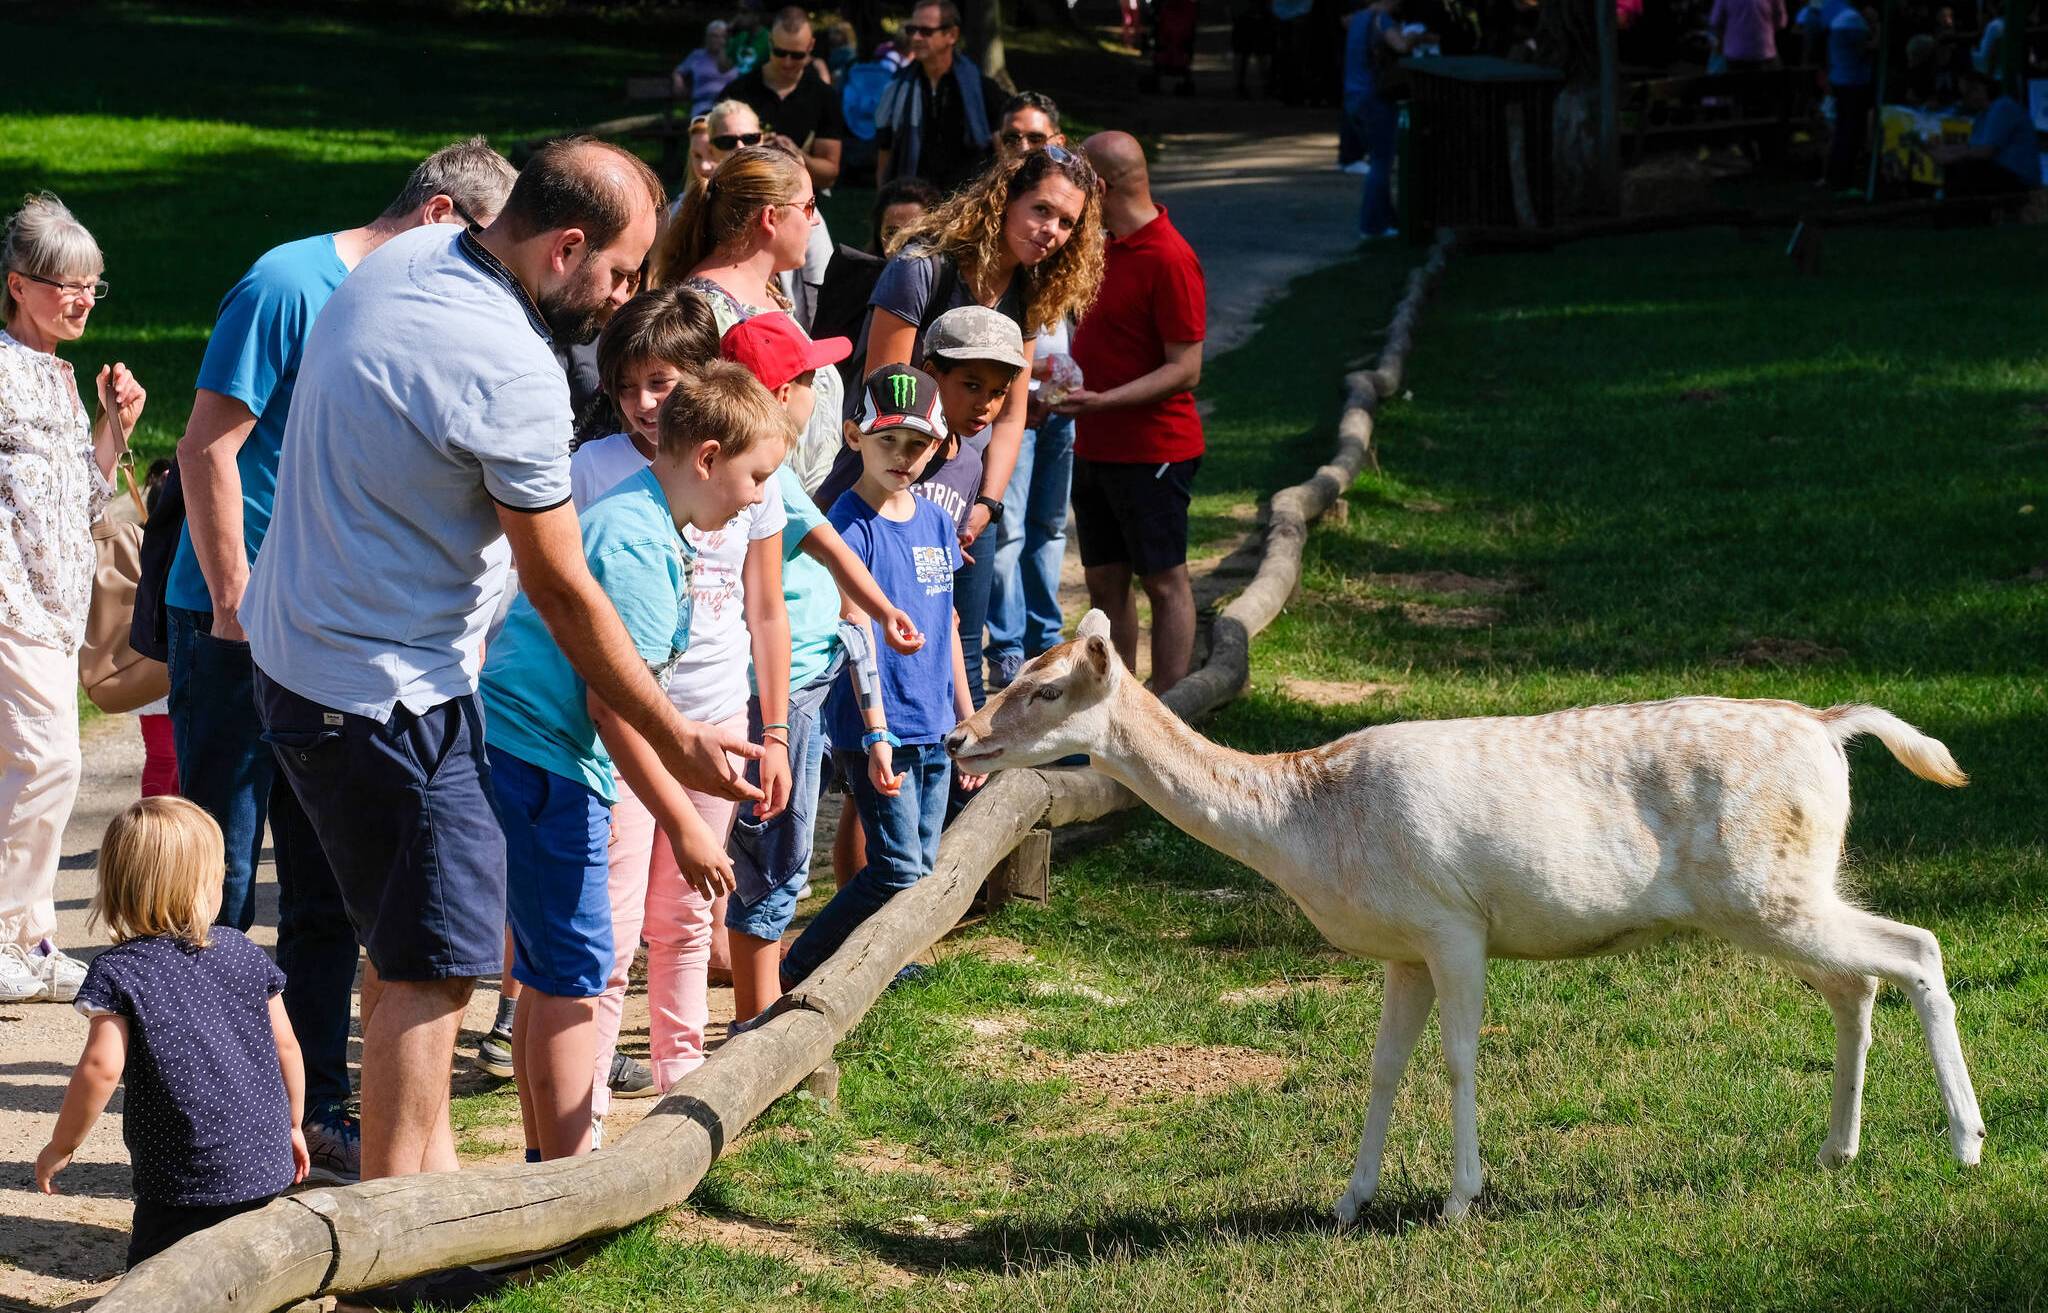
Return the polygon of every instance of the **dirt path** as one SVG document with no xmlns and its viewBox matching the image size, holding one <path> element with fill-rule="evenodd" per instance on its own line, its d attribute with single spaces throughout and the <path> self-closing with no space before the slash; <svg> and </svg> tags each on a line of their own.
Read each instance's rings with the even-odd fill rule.
<svg viewBox="0 0 2048 1313">
<path fill-rule="evenodd" d="M 1249 338 L 1259 310 L 1295 278 L 1346 256 L 1352 248 L 1357 181 L 1334 170 L 1335 134 L 1236 131 L 1167 133 L 1154 168 L 1155 188 L 1204 262 L 1210 297 L 1209 353 L 1213 357 Z M 0 1309 L 85 1308 L 121 1271 L 130 1212 L 128 1159 L 120 1138 L 119 1094 L 61 1181 L 66 1195 L 48 1199 L 33 1192 L 32 1164 L 47 1135 L 84 1035 L 85 1021 L 69 1005 L 0 1006 Z M 133 716 L 99 720 L 86 731 L 84 791 L 67 833 L 58 891 L 61 944 L 89 958 L 97 940 L 85 928 L 96 848 L 108 819 L 136 796 L 143 752 Z M 1206 605 L 1244 581 L 1244 545 L 1194 562 L 1198 600 Z M 275 945 L 275 876 L 267 860 L 261 870 L 256 943 Z M 645 1056 L 647 1014 L 643 992 L 631 998 L 622 1040 L 628 1050 Z M 470 1005 L 465 1049 L 489 1022 L 498 995 L 488 982 Z M 1070 616 L 1086 608 L 1077 563 L 1070 553 L 1063 597 Z M 615 1103 L 606 1136 L 619 1135 L 652 1101 Z M 731 1015 L 729 991 L 713 992 L 714 1039 Z M 458 1090 L 478 1089 L 475 1076 L 459 1072 Z M 1219 109 L 1211 102 L 1200 117 L 1215 122 Z M 507 1142 L 482 1157 L 516 1153 Z M 829 849 L 828 835 L 820 832 L 820 854 Z M 504 1137 L 486 1134 L 475 1138 L 490 1144 Z"/>
</svg>

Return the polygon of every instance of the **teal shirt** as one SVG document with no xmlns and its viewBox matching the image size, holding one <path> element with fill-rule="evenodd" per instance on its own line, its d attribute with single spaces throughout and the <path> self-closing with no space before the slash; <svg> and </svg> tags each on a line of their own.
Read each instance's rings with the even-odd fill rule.
<svg viewBox="0 0 2048 1313">
<path fill-rule="evenodd" d="M 572 668 L 528 599 L 517 598 L 499 636 L 490 646 L 481 678 L 487 745 L 545 771 L 586 785 L 609 805 L 617 800 L 613 766 L 587 710 L 587 686 Z M 588 507 L 580 517 L 583 547 L 590 571 L 619 614 L 640 656 L 660 684 L 688 645 L 693 551 L 680 535 L 658 480 L 644 468 Z"/>
<path fill-rule="evenodd" d="M 784 559 L 783 582 L 791 641 L 790 692 L 804 689 L 825 670 L 838 643 L 837 629 L 840 613 L 840 594 L 828 569 L 801 551 L 803 540 L 826 520 L 786 463 L 777 471 L 787 517 L 782 537 Z"/>
</svg>

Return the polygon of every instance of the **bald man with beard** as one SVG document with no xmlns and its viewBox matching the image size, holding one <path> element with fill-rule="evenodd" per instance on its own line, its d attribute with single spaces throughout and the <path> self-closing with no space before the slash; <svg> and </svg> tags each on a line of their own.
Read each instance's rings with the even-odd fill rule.
<svg viewBox="0 0 2048 1313">
<path fill-rule="evenodd" d="M 362 261 L 329 299 L 309 333 L 282 448 L 275 513 L 242 607 L 265 734 L 322 847 L 371 967 L 363 985 L 362 1179 L 458 1168 L 449 1116 L 449 1076 L 462 1014 L 476 977 L 500 970 L 506 903 L 505 841 L 490 800 L 478 687 L 482 639 L 514 562 L 525 594 L 588 689 L 646 739 L 678 782 L 716 797 L 757 801 L 761 794 L 735 775 L 727 755 L 758 756 L 758 750 L 678 715 L 586 564 L 570 492 L 570 402 L 553 345 L 587 341 L 633 293 L 665 199 L 653 171 L 630 153 L 586 137 L 548 144 L 524 168 L 496 220 L 479 232 L 433 226 L 394 236 Z"/>
<path fill-rule="evenodd" d="M 1110 616 L 1113 643 L 1126 665 L 1135 669 L 1138 627 L 1134 576 L 1150 600 L 1152 687 L 1162 693 L 1187 674 L 1192 657 L 1196 613 L 1186 563 L 1189 502 L 1206 443 L 1192 391 L 1200 381 L 1206 322 L 1206 286 L 1199 260 L 1151 195 L 1146 158 L 1139 142 L 1127 133 L 1107 132 L 1090 137 L 1082 146 L 1102 181 L 1102 215 L 1110 232 L 1100 293 L 1074 333 L 1071 353 L 1087 385 L 1069 394 L 1056 410 L 1077 417 L 1072 498 L 1078 541 L 1092 605 Z"/>
</svg>

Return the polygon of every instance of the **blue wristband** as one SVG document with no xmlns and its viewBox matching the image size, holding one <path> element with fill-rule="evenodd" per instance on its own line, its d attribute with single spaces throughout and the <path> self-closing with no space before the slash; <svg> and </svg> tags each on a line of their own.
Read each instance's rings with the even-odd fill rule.
<svg viewBox="0 0 2048 1313">
<path fill-rule="evenodd" d="M 886 742 L 892 749 L 901 748 L 901 742 L 895 735 L 885 728 L 870 730 L 862 737 L 861 746 L 863 751 L 871 750 L 876 744 Z"/>
</svg>

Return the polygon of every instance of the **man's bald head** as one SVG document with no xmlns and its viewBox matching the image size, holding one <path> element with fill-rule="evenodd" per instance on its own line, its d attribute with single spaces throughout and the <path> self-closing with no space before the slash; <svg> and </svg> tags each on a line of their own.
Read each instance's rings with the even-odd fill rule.
<svg viewBox="0 0 2048 1313">
<path fill-rule="evenodd" d="M 659 176 L 641 159 L 620 147 L 585 136 L 560 139 L 539 148 L 522 170 L 497 220 L 518 240 L 567 228 L 580 229 L 593 249 L 605 249 L 643 215 L 659 215 L 667 201 Z"/>
<path fill-rule="evenodd" d="M 1105 131 L 1091 136 L 1084 141 L 1083 149 L 1099 176 L 1112 185 L 1144 185 L 1147 178 L 1147 163 L 1142 146 L 1133 135 L 1119 131 Z"/>
</svg>

